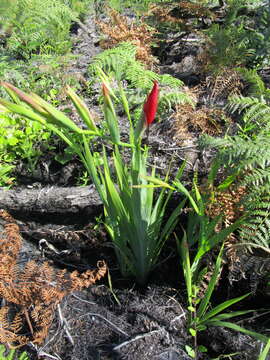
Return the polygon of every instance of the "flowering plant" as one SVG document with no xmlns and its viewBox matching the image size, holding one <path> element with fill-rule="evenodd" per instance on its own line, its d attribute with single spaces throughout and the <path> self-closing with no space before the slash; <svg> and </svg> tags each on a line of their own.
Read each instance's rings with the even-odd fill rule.
<svg viewBox="0 0 270 360">
<path fill-rule="evenodd" d="M 87 170 L 95 186 L 104 205 L 105 223 L 106 228 L 113 242 L 123 276 L 133 275 L 138 283 L 143 284 L 147 281 L 148 275 L 157 263 L 159 255 L 165 241 L 173 230 L 180 212 L 184 204 L 184 201 L 176 208 L 164 224 L 163 219 L 172 191 L 164 186 L 155 200 L 155 187 L 166 183 L 156 178 L 155 169 L 151 169 L 151 176 L 148 176 L 146 161 L 148 154 L 148 147 L 142 148 L 141 141 L 142 133 L 154 120 L 158 104 L 158 85 L 156 81 L 143 107 L 143 117 L 135 129 L 133 128 L 127 99 L 120 84 L 120 99 L 130 124 L 130 132 L 129 143 L 122 143 L 120 135 L 117 117 L 111 97 L 112 92 L 106 78 L 103 73 L 104 117 L 110 134 L 103 139 L 113 145 L 112 167 L 108 160 L 105 146 L 103 144 L 102 163 L 93 155 L 91 143 L 95 138 L 103 136 L 95 124 L 90 112 L 82 100 L 75 94 L 71 88 L 67 88 L 67 93 L 75 106 L 80 117 L 86 126 L 85 130 L 76 125 L 72 120 L 36 95 L 32 94 L 28 95 L 8 83 L 1 83 L 14 101 L 12 102 L 0 100 L 0 104 L 10 111 L 33 121 L 38 121 L 53 131 L 67 143 L 80 158 Z M 121 151 L 124 147 L 130 151 L 130 160 L 128 164 L 124 161 Z M 177 176 L 178 180 L 183 171 L 183 165 L 179 171 Z"/>
</svg>

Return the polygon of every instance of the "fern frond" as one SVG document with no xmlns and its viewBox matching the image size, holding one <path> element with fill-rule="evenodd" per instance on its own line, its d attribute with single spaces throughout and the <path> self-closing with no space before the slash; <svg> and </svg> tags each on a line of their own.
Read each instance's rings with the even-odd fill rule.
<svg viewBox="0 0 270 360">
<path fill-rule="evenodd" d="M 18 354 L 17 353 L 15 349 L 7 350 L 5 346 L 1 344 L 0 345 L 0 360 L 29 360 L 29 358 L 25 351 L 24 353 Z"/>
<path fill-rule="evenodd" d="M 258 125 L 263 125 L 263 124 L 268 122 L 270 117 L 270 107 L 265 104 L 261 103 L 260 103 L 252 105 L 249 109 L 247 109 L 245 114 L 244 115 L 243 120 L 248 123 L 254 122 L 252 123 L 258 123 Z"/>
<path fill-rule="evenodd" d="M 261 101 L 255 97 L 234 96 L 232 96 L 230 97 L 229 98 L 229 103 L 227 106 L 228 110 L 232 112 L 234 112 L 238 111 L 239 113 L 246 109 L 255 105 L 261 104 Z"/>
<path fill-rule="evenodd" d="M 234 112 L 238 111 L 239 113 L 243 112 L 242 120 L 242 124 L 239 125 L 240 129 L 245 135 L 250 134 L 254 137 L 258 135 L 257 132 L 262 132 L 269 133 L 270 127 L 270 106 L 266 102 L 264 98 L 259 99 L 255 97 L 248 97 L 234 96 L 229 99 L 229 103 L 228 107 L 229 111 Z"/>
<path fill-rule="evenodd" d="M 135 88 L 144 89 L 148 91 L 152 88 L 153 84 L 154 79 L 155 80 L 159 81 L 159 75 L 154 72 L 145 69 L 139 62 L 135 61 L 133 62 L 135 63 L 130 63 L 130 64 L 126 69 L 125 74 L 126 80 L 130 82 L 131 87 Z"/>
<path fill-rule="evenodd" d="M 111 73 L 110 72 L 118 73 L 122 74 L 126 69 L 129 63 L 135 62 L 136 52 L 136 46 L 128 42 L 124 42 L 113 48 L 105 50 L 101 53 L 95 56 L 93 60 L 88 69 L 90 73 L 96 75 L 98 68 L 102 68 L 105 72 Z"/>
<path fill-rule="evenodd" d="M 183 92 L 172 91 L 161 95 L 159 99 L 159 107 L 160 109 L 164 109 L 171 110 L 173 106 L 184 103 L 193 105 L 193 102 L 189 95 Z"/>
<path fill-rule="evenodd" d="M 52 52 L 63 53 L 67 51 L 70 45 L 69 32 L 72 21 L 76 21 L 78 19 L 78 15 L 64 2 L 60 0 L 45 0 L 41 1 L 37 0 L 22 0 L 14 2 L 14 6 L 12 10 L 13 15 L 11 16 L 10 21 L 12 25 L 12 32 L 7 41 L 8 48 L 21 56 L 28 56 L 33 52 L 41 51 L 43 47 L 48 46 Z"/>
<path fill-rule="evenodd" d="M 242 202 L 246 215 L 244 226 L 240 229 L 239 236 L 241 242 L 248 243 L 250 247 L 253 244 L 262 249 L 269 249 L 270 247 L 270 162 L 270 138 L 268 133 L 261 131 L 255 139 L 244 139 L 239 136 L 229 137 L 225 139 L 213 139 L 208 136 L 204 136 L 204 143 L 211 147 L 219 147 L 217 158 L 219 162 L 224 164 L 226 176 L 236 174 L 235 178 L 241 186 L 245 186 L 246 194 Z"/>
<path fill-rule="evenodd" d="M 240 230 L 239 235 L 241 242 L 250 244 L 252 247 L 252 244 L 260 246 L 261 248 L 270 249 L 270 197 L 268 194 L 268 202 L 261 202 L 258 200 L 253 199 L 253 201 L 249 201 L 247 208 L 249 215 L 245 222 L 245 224 Z"/>
<path fill-rule="evenodd" d="M 181 80 L 174 77 L 168 74 L 162 74 L 164 75 L 159 75 L 159 76 L 158 80 L 161 85 L 167 86 L 171 88 L 178 88 L 182 86 L 183 86 L 184 83 Z"/>
<path fill-rule="evenodd" d="M 266 89 L 265 85 L 263 81 L 255 69 L 239 68 L 235 70 L 240 73 L 244 79 L 245 80 L 250 84 L 249 91 L 250 95 L 253 97 L 261 98 L 261 96 L 265 95 Z"/>
<path fill-rule="evenodd" d="M 182 81 L 168 74 L 160 75 L 152 71 L 147 69 L 145 65 L 136 59 L 136 46 L 128 42 L 124 42 L 113 48 L 108 49 L 95 57 L 89 67 L 89 71 L 92 77 L 96 77 L 99 73 L 101 68 L 105 72 L 119 81 L 123 81 L 127 82 L 129 94 L 129 100 L 131 107 L 133 104 L 133 97 L 135 107 L 142 101 L 144 100 L 146 93 L 150 91 L 153 85 L 153 81 L 156 80 L 161 85 L 159 101 L 159 111 L 167 111 L 172 109 L 175 105 L 185 103 L 194 104 L 191 98 L 188 94 L 181 90 Z M 135 121 L 139 119 L 141 113 L 141 109 L 133 111 L 133 118 Z"/>
<path fill-rule="evenodd" d="M 199 146 L 203 148 L 216 148 L 219 150 L 222 148 L 231 148 L 234 144 L 234 140 L 232 137 L 228 136 L 227 136 L 223 138 L 215 138 L 211 136 L 204 134 L 199 139 Z"/>
<path fill-rule="evenodd" d="M 168 74 L 160 75 L 152 71 L 146 69 L 144 64 L 136 60 L 136 46 L 129 42 L 122 42 L 116 47 L 106 50 L 94 57 L 94 58 L 88 69 L 91 75 L 97 75 L 98 69 L 99 68 L 108 73 L 114 73 L 117 79 L 126 80 L 129 82 L 131 87 L 136 88 L 140 88 L 147 91 L 152 88 L 153 80 L 157 80 L 162 85 L 172 88 L 178 88 L 184 85 L 182 81 Z"/>
<path fill-rule="evenodd" d="M 34 343 L 42 343 L 47 335 L 50 326 L 53 319 L 53 315 L 56 307 L 62 300 L 64 296 L 73 291 L 88 287 L 104 276 L 107 270 L 107 266 L 104 262 L 100 261 L 96 270 L 88 270 L 81 274 L 76 271 L 69 273 L 63 270 L 57 271 L 47 263 L 39 264 L 34 261 L 30 261 L 21 269 L 19 273 L 12 271 L 18 260 L 18 254 L 21 247 L 21 241 L 18 227 L 10 215 L 3 210 L 0 210 L 0 223 L 5 231 L 1 231 L 0 244 L 0 297 L 5 299 L 9 305 L 0 308 L 0 343 L 9 343 L 18 347 L 26 344 L 31 341 Z M 31 331 L 25 332 L 24 327 L 27 327 Z M 28 335 L 21 335 L 22 332 Z"/>
</svg>

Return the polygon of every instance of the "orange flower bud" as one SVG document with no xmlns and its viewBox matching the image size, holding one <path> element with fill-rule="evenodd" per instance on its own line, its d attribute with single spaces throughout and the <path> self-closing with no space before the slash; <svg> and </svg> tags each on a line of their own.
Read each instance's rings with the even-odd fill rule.
<svg viewBox="0 0 270 360">
<path fill-rule="evenodd" d="M 109 90 L 104 82 L 103 84 L 102 82 L 102 90 L 104 98 L 108 98 L 109 96 Z"/>
</svg>

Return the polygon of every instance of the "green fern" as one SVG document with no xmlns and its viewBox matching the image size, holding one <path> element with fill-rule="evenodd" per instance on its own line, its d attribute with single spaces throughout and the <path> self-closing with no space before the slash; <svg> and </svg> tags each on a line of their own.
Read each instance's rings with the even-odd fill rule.
<svg viewBox="0 0 270 360">
<path fill-rule="evenodd" d="M 242 76 L 245 81 L 249 83 L 249 85 L 248 92 L 251 97 L 259 98 L 257 99 L 264 100 L 262 99 L 270 100 L 270 89 L 266 88 L 265 84 L 261 77 L 260 77 L 255 69 L 239 68 L 237 69 L 236 69 Z"/>
<path fill-rule="evenodd" d="M 270 251 L 270 197 L 269 193 L 260 198 L 258 198 L 258 194 L 253 193 L 248 199 L 245 209 L 248 214 L 247 218 L 244 225 L 240 230 L 239 235 L 240 240 L 249 247 L 259 248 L 266 251 Z M 269 185 L 266 190 L 269 191 Z"/>
<path fill-rule="evenodd" d="M 0 344 L 0 360 L 29 360 L 29 358 L 25 351 L 24 353 L 19 354 L 13 349 L 12 349 L 8 351 L 7 350 L 5 346 Z M 7 353 L 7 355 L 4 354 Z"/>
<path fill-rule="evenodd" d="M 145 89 L 146 91 L 151 89 L 153 85 L 153 81 L 155 80 L 159 81 L 159 75 L 152 71 L 148 70 L 146 70 L 142 64 L 135 60 L 134 62 L 130 62 L 127 66 L 125 70 L 124 76 L 127 81 L 130 82 L 130 86 L 133 88 Z"/>
<path fill-rule="evenodd" d="M 190 98 L 186 93 L 177 91 L 169 91 L 169 92 L 162 94 L 161 95 L 159 101 L 159 111 L 166 111 L 171 110 L 174 105 L 179 104 L 188 103 L 193 104 L 192 100 Z"/>
<path fill-rule="evenodd" d="M 243 201 L 246 217 L 245 224 L 239 233 L 239 238 L 244 243 L 269 251 L 270 247 L 270 231 L 269 233 L 270 216 L 270 135 L 262 129 L 255 139 L 245 139 L 237 135 L 232 137 L 227 137 L 223 139 L 215 139 L 205 135 L 201 139 L 201 144 L 205 147 L 218 148 L 218 153 L 216 158 L 219 164 L 223 164 L 223 172 L 225 176 L 224 184 L 230 184 L 231 181 L 238 181 L 239 185 L 246 185 L 247 193 Z"/>
<path fill-rule="evenodd" d="M 152 88 L 153 80 L 159 80 L 159 75 L 151 71 L 145 69 L 142 63 L 138 62 L 136 59 L 136 46 L 128 42 L 123 42 L 116 47 L 104 51 L 100 54 L 95 57 L 92 63 L 89 67 L 89 71 L 91 75 L 97 75 L 98 69 L 100 68 L 109 74 L 113 74 L 113 75 L 117 80 L 121 80 L 125 79 L 130 83 L 130 87 L 135 88 L 140 88 L 148 91 Z"/>
<path fill-rule="evenodd" d="M 235 136 L 228 136 L 223 139 L 215 138 L 205 135 L 201 137 L 200 144 L 204 147 L 218 148 L 219 151 L 217 156 L 221 163 L 223 163 L 228 172 L 237 173 L 243 173 L 250 172 L 244 176 L 243 185 L 252 184 L 257 185 L 259 180 L 263 182 L 262 178 L 266 178 L 268 173 L 270 154 L 270 136 L 262 132 L 254 139 L 245 139 L 237 135 Z"/>
<path fill-rule="evenodd" d="M 98 69 L 101 68 L 106 72 L 113 75 L 118 80 L 127 80 L 132 88 L 140 88 L 148 91 L 152 88 L 153 80 L 157 80 L 161 84 L 173 88 L 178 88 L 184 85 L 182 81 L 168 74 L 160 75 L 152 71 L 146 69 L 143 64 L 136 60 L 136 46 L 128 42 L 124 42 L 113 48 L 105 50 L 94 58 L 92 63 L 89 67 L 89 71 L 91 75 L 97 75 Z"/>
<path fill-rule="evenodd" d="M 260 97 L 260 99 L 256 97 L 250 97 L 234 96 L 229 99 L 229 103 L 228 108 L 231 112 L 243 112 L 242 118 L 239 124 L 240 131 L 244 134 L 255 136 L 260 132 L 263 128 L 265 132 L 268 132 L 270 128 L 270 106 L 266 102 L 263 96 Z"/>
<path fill-rule="evenodd" d="M 72 20 L 76 20 L 77 16 L 63 0 L 45 0 L 41 1 L 37 0 L 18 0 L 13 3 L 12 10 L 8 20 L 11 26 L 12 33 L 7 42 L 8 49 L 14 52 L 16 56 L 27 58 L 33 53 L 41 52 L 62 54 L 67 52 L 71 47 L 69 32 Z"/>
<path fill-rule="evenodd" d="M 143 64 L 136 60 L 136 46 L 128 42 L 123 42 L 116 47 L 106 50 L 94 58 L 92 63 L 89 67 L 89 72 L 92 78 L 97 78 L 100 68 L 112 77 L 119 81 L 126 81 L 128 86 L 129 100 L 132 106 L 132 98 L 134 98 L 134 105 L 141 103 L 145 99 L 145 95 L 149 92 L 153 85 L 153 81 L 157 80 L 161 86 L 161 90 L 159 102 L 159 113 L 170 110 L 177 104 L 185 103 L 187 102 L 192 103 L 191 98 L 181 90 L 183 83 L 182 81 L 168 74 L 160 75 L 152 71 L 146 69 Z M 141 110 L 135 112 L 135 119 L 139 118 Z"/>
</svg>

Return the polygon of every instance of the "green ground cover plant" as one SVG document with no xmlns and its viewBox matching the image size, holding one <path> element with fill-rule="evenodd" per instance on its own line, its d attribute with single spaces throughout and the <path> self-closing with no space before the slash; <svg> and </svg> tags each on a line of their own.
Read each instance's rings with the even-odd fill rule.
<svg viewBox="0 0 270 360">
<path fill-rule="evenodd" d="M 68 74 L 68 65 L 72 59 L 71 55 L 65 53 L 70 50 L 71 43 L 70 30 L 73 21 L 79 21 L 87 11 L 89 4 L 85 1 L 58 1 L 40 2 L 33 0 L 15 0 L 1 2 L 0 23 L 0 36 L 3 40 L 0 45 L 0 80 L 11 82 L 24 90 L 31 90 L 46 99 L 57 105 L 64 100 L 62 94 L 64 86 L 68 84 L 76 88 L 80 87 L 79 82 L 74 76 Z M 14 118 L 11 114 L 0 112 L 1 131 L 0 138 L 1 186 L 11 186 L 16 180 L 12 174 L 16 164 L 24 162 L 28 168 L 29 173 L 33 172 L 36 164 L 42 152 L 54 148 L 54 142 L 46 129 L 38 124 L 26 124 L 22 118 Z M 2 96 L 6 96 L 6 93 L 0 90 Z M 28 11 L 24 11 L 27 7 Z"/>
<path fill-rule="evenodd" d="M 71 50 L 70 31 L 72 21 L 76 21 L 80 15 L 77 11 L 85 12 L 86 2 L 81 1 L 77 3 L 73 1 L 68 2 L 63 0 L 50 0 L 41 2 L 36 0 L 14 0 L 9 3 L 4 4 L 5 11 L 0 15 L 0 23 L 9 34 L 6 41 L 6 47 L 17 59 L 29 59 L 32 54 L 64 54 Z"/>
<path fill-rule="evenodd" d="M 30 124 L 24 121 L 26 120 L 19 117 L 15 117 L 10 113 L 1 108 L 0 113 L 1 132 L 0 135 L 0 171 L 1 175 L 0 180 L 0 186 L 11 186 L 16 180 L 11 174 L 19 160 L 24 162 L 29 172 L 33 172 L 36 164 L 40 156 L 45 149 L 49 149 L 53 147 L 53 145 L 49 143 L 50 133 L 39 124 Z M 22 84 L 27 88 L 30 84 L 22 78 Z M 8 76 L 7 73 L 3 72 L 3 77 Z M 10 74 L 14 73 L 10 68 Z M 20 75 L 17 79 L 21 79 Z"/>
<path fill-rule="evenodd" d="M 1 185 L 8 185 L 13 179 L 8 177 L 8 175 L 13 169 L 18 159 L 24 160 L 30 172 L 33 172 L 36 163 L 44 148 L 48 149 L 47 141 L 50 136 L 50 132 L 45 130 L 40 124 L 25 122 L 25 119 L 21 118 L 14 118 L 11 114 L 2 112 L 0 115 L 1 123 L 0 148 L 0 157 L 1 167 L 0 167 L 2 175 L 0 182 Z"/>
<path fill-rule="evenodd" d="M 208 69 L 212 72 L 218 72 L 225 67 L 231 68 L 239 65 L 244 66 L 259 68 L 269 63 L 269 10 L 266 4 L 262 1 L 228 0 L 224 9 L 226 14 L 222 24 L 213 24 L 203 32 L 209 40 L 207 54 Z"/>
<path fill-rule="evenodd" d="M 2 110 L 0 113 L 1 131 L 0 136 L 0 152 L 1 172 L 2 176 L 0 182 L 1 186 L 10 186 L 15 180 L 11 174 L 16 164 L 23 161 L 28 169 L 29 173 L 32 173 L 39 158 L 45 150 L 53 149 L 54 145 L 49 132 L 39 124 L 27 124 L 23 118 L 15 117 L 11 114 Z M 59 105 L 59 98 L 64 85 L 68 83 L 77 86 L 78 82 L 70 76 L 65 78 L 61 75 L 66 66 L 67 60 L 50 56 L 41 57 L 39 56 L 33 56 L 31 60 L 28 64 L 22 61 L 10 60 L 10 56 L 0 56 L 0 79 L 9 81 L 25 90 L 31 89 L 48 100 L 52 101 L 55 105 Z M 1 96 L 6 96 L 6 93 L 0 90 Z"/>
<path fill-rule="evenodd" d="M 29 360 L 29 357 L 28 357 L 26 352 L 24 352 L 18 355 L 15 349 L 7 350 L 5 346 L 0 344 L 0 360 L 16 360 L 14 359 L 23 360 Z"/>
</svg>

